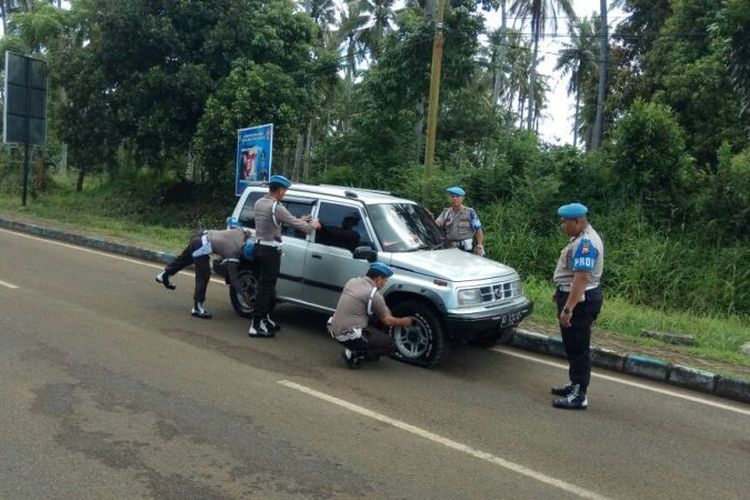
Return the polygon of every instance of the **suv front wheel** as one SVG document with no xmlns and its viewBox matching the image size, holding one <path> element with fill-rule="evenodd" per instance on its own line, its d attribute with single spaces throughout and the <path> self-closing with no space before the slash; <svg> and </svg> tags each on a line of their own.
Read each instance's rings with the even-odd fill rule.
<svg viewBox="0 0 750 500">
<path fill-rule="evenodd" d="M 412 316 L 417 319 L 411 327 L 392 327 L 391 332 L 393 343 L 393 351 L 392 356 L 396 359 L 409 363 L 427 367 L 435 367 L 445 359 L 449 351 L 449 343 L 444 330 L 443 325 L 439 318 L 430 307 L 417 301 L 408 300 L 397 304 L 392 308 L 393 315 L 400 317 Z"/>
</svg>

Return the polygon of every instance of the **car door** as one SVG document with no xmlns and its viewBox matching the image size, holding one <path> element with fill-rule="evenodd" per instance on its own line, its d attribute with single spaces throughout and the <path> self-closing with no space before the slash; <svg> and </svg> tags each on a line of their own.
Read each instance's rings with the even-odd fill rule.
<svg viewBox="0 0 750 500">
<path fill-rule="evenodd" d="M 314 239 L 309 244 L 306 256 L 305 269 L 305 294 L 307 302 L 331 309 L 335 309 L 341 292 L 346 282 L 352 277 L 365 275 L 370 263 L 363 260 L 354 260 L 352 251 L 359 246 L 368 246 L 375 248 L 372 237 L 365 223 L 361 206 L 321 200 L 318 209 L 317 217 L 321 224 L 321 229 L 314 232 Z"/>
<path fill-rule="evenodd" d="M 299 301 L 304 300 L 303 283 L 305 262 L 308 244 L 308 236 L 303 232 L 284 226 L 282 230 L 282 238 L 284 245 L 279 278 L 277 282 L 276 292 L 278 297 L 291 299 Z M 316 203 L 316 199 L 292 196 L 286 196 L 282 202 L 292 215 L 299 217 L 311 214 Z"/>
</svg>

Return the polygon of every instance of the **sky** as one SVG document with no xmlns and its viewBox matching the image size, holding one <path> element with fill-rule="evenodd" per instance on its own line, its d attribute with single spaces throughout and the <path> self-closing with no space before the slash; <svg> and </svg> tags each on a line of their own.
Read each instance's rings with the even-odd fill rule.
<svg viewBox="0 0 750 500">
<path fill-rule="evenodd" d="M 548 37 L 540 42 L 540 55 L 545 57 L 538 66 L 538 72 L 548 76 L 548 80 L 551 90 L 548 96 L 548 106 L 540 123 L 539 133 L 543 140 L 555 144 L 572 144 L 573 138 L 572 128 L 575 108 L 575 97 L 567 95 L 567 79 L 562 79 L 559 73 L 554 72 L 554 67 L 556 63 L 556 53 L 562 49 L 561 44 L 567 40 L 567 20 L 564 16 L 558 19 L 558 35 Z M 577 17 L 590 16 L 594 12 L 599 12 L 600 0 L 571 0 Z M 614 9 L 610 8 L 608 12 L 608 23 L 610 27 L 610 37 L 613 27 L 625 16 L 621 9 Z M 486 24 L 489 29 L 494 29 L 501 26 L 501 17 L 499 13 L 492 12 L 486 15 Z M 526 33 L 531 30 L 527 27 L 522 31 Z M 551 27 L 547 33 L 553 33 Z"/>
</svg>

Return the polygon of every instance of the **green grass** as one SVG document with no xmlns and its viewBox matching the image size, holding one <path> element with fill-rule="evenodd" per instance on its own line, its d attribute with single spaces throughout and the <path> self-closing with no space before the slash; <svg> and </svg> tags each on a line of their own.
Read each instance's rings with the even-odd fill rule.
<svg viewBox="0 0 750 500">
<path fill-rule="evenodd" d="M 659 341 L 641 337 L 641 332 L 645 329 L 686 334 L 694 336 L 696 343 L 694 347 L 679 348 L 680 351 L 722 362 L 750 367 L 750 358 L 739 353 L 739 347 L 746 342 L 750 342 L 750 325 L 740 316 L 715 316 L 685 312 L 665 311 L 643 306 L 634 305 L 619 297 L 605 296 L 605 304 L 595 326 L 610 333 L 644 346 L 665 346 Z M 553 284 L 530 278 L 524 283 L 525 294 L 535 302 L 533 317 L 536 322 L 557 325 L 556 309 L 551 300 Z"/>
</svg>

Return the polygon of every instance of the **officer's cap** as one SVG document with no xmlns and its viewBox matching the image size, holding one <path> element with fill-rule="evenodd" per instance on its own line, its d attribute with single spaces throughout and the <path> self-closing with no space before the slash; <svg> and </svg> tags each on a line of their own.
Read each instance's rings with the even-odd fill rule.
<svg viewBox="0 0 750 500">
<path fill-rule="evenodd" d="M 561 218 L 568 219 L 576 219 L 584 216 L 587 214 L 588 210 L 586 206 L 580 203 L 571 203 L 561 206 L 558 210 L 558 214 Z"/>
<path fill-rule="evenodd" d="M 288 189 L 291 187 L 292 183 L 285 177 L 281 175 L 274 175 L 269 178 L 269 183 L 274 184 L 278 184 L 282 186 L 283 188 Z"/>
<path fill-rule="evenodd" d="M 453 195 L 460 196 L 465 196 L 465 191 L 460 187 L 456 186 L 445 189 L 447 192 Z"/>
<path fill-rule="evenodd" d="M 393 275 L 393 271 L 385 264 L 381 262 L 373 262 L 370 266 L 370 271 L 374 271 L 388 278 Z"/>
</svg>

